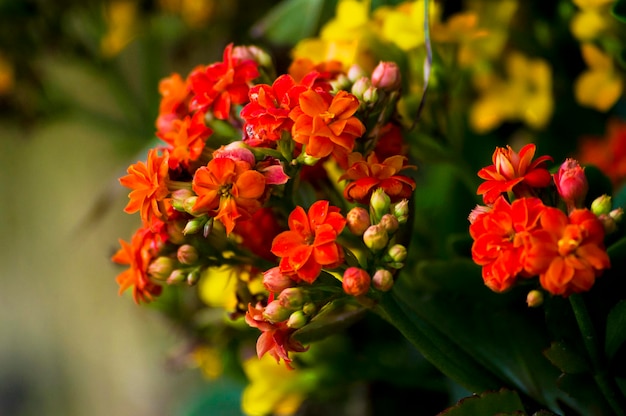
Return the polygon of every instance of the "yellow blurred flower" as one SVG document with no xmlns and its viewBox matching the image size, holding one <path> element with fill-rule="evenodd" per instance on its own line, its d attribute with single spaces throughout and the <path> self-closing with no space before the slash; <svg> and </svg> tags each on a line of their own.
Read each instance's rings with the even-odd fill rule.
<svg viewBox="0 0 626 416">
<path fill-rule="evenodd" d="M 202 345 L 194 349 L 192 353 L 192 358 L 195 365 L 199 367 L 205 377 L 212 380 L 216 379 L 222 375 L 224 369 L 219 349 L 210 346 Z"/>
<path fill-rule="evenodd" d="M 14 67 L 12 63 L 0 52 L 0 96 L 9 94 L 13 90 L 15 83 L 15 78 Z"/>
<path fill-rule="evenodd" d="M 278 415 L 291 415 L 296 412 L 304 400 L 307 387 L 303 372 L 297 369 L 289 370 L 285 365 L 278 365 L 272 356 L 266 354 L 260 359 L 254 356 L 243 362 L 243 369 L 250 382 L 243 392 L 241 403 L 244 414 L 251 416 Z"/>
<path fill-rule="evenodd" d="M 594 45 L 590 43 L 583 43 L 581 47 L 582 56 L 588 67 L 575 81 L 574 90 L 576 99 L 579 104 L 604 112 L 610 109 L 617 101 L 624 92 L 624 81 L 615 69 L 612 58 Z"/>
<path fill-rule="evenodd" d="M 610 13 L 610 6 L 615 0 L 573 0 L 573 3 L 578 6 L 579 10 L 570 22 L 570 30 L 575 37 L 582 41 L 588 41 L 597 37 L 603 32 L 608 29 L 613 19 Z"/>
<path fill-rule="evenodd" d="M 262 283 L 262 274 L 253 272 L 251 268 L 243 265 L 239 266 L 221 265 L 221 266 L 207 268 L 203 274 L 198 284 L 198 291 L 200 299 L 206 304 L 211 307 L 218 308 L 222 308 L 228 312 L 232 312 L 240 308 L 247 308 L 247 305 L 239 305 L 239 296 L 243 291 L 253 295 L 264 293 L 265 289 Z"/>
<path fill-rule="evenodd" d="M 105 4 L 104 16 L 107 28 L 106 32 L 101 40 L 100 47 L 102 55 L 106 57 L 111 57 L 120 53 L 137 34 L 137 24 L 138 6 L 136 2 L 128 0 L 115 0 Z"/>
<path fill-rule="evenodd" d="M 396 7 L 387 6 L 383 6 L 377 9 L 374 13 L 374 18 L 379 28 L 379 33 L 381 38 L 396 45 L 401 49 L 406 51 L 414 49 L 424 44 L 425 40 L 424 24 L 425 10 L 425 4 L 424 0 L 418 0 L 411 2 L 406 2 L 402 3 Z M 438 4 L 431 1 L 429 3 L 429 22 L 431 26 L 439 22 L 440 8 Z"/>
<path fill-rule="evenodd" d="M 505 121 L 521 121 L 534 128 L 540 129 L 546 125 L 552 115 L 553 107 L 551 68 L 545 60 L 528 58 L 517 52 L 511 52 L 506 59 L 506 67 L 507 79 L 502 79 L 490 74 L 478 76 L 474 79 L 475 85 L 481 94 L 470 110 L 469 119 L 471 127 L 477 132 L 484 133 L 496 127 Z"/>
<path fill-rule="evenodd" d="M 185 23 L 192 28 L 198 28 L 203 26 L 210 20 L 214 13 L 217 5 L 215 0 L 160 0 L 159 3 L 160 7 L 164 10 L 171 13 L 179 14 Z"/>
</svg>

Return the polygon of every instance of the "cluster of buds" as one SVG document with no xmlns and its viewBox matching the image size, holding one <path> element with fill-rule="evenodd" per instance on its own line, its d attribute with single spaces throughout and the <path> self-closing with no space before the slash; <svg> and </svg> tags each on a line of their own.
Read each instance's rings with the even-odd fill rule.
<svg viewBox="0 0 626 416">
<path fill-rule="evenodd" d="M 131 190 L 125 212 L 141 214 L 142 225 L 130 244 L 122 241 L 122 248 L 112 259 L 130 268 L 118 277 L 121 292 L 131 287 L 136 302 L 154 301 L 168 285 L 197 285 L 215 268 L 231 268 L 237 303 L 230 317 L 245 316 L 246 323 L 262 331 L 257 347 L 258 356 L 268 353 L 290 366 L 289 352 L 306 349 L 291 336 L 338 301 L 359 305 L 363 297 L 392 289 L 396 272 L 403 267 L 408 252 L 398 237 L 399 227 L 408 221 L 408 201 L 415 189 L 415 181 L 403 171 L 416 168 L 409 164 L 396 109 L 402 82 L 397 64 L 383 61 L 369 72 L 355 65 L 345 70 L 339 62 L 294 61 L 286 74 L 275 77 L 270 58 L 257 47 L 236 47 L 231 44 L 225 48 L 222 61 L 194 68 L 185 79 L 176 73 L 160 81 L 161 104 L 155 125 L 160 144 L 148 152 L 147 160 L 131 165 L 120 183 Z M 251 280 L 263 280 L 263 294 L 250 288 Z"/>
<path fill-rule="evenodd" d="M 590 209 L 584 205 L 590 187 L 584 170 L 575 159 L 566 159 L 555 174 L 550 174 L 545 165 L 553 159 L 546 155 L 533 160 L 536 148 L 533 144 L 528 144 L 517 153 L 509 147 L 495 149 L 492 165 L 482 169 L 477 174 L 486 181 L 479 186 L 477 193 L 483 196 L 484 205 L 478 206 L 469 214 L 470 233 L 474 241 L 472 248 L 472 258 L 482 269 L 483 280 L 488 287 L 497 292 L 509 291 L 520 279 L 527 280 L 537 276 L 540 289 L 531 289 L 527 301 L 529 306 L 539 306 L 543 300 L 542 290 L 554 295 L 566 296 L 590 290 L 596 280 L 611 264 L 604 245 L 605 235 L 614 231 L 623 214 L 621 208 L 612 210 L 610 197 L 604 195 L 592 202 Z"/>
</svg>

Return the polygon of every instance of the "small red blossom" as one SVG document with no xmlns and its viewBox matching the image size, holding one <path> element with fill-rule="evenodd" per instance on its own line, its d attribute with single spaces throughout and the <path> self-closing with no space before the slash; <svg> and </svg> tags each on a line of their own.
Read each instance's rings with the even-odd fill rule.
<svg viewBox="0 0 626 416">
<path fill-rule="evenodd" d="M 168 166 L 168 160 L 169 156 L 167 151 L 160 155 L 157 149 L 151 149 L 148 154 L 146 163 L 140 161 L 130 166 L 127 171 L 128 175 L 120 178 L 119 181 L 122 185 L 133 190 L 129 194 L 129 201 L 124 210 L 128 213 L 134 213 L 140 210 L 140 215 L 142 220 L 145 225 L 149 225 L 153 224 L 155 219 L 163 219 L 167 206 L 164 199 L 170 194 L 166 183 L 169 171 Z"/>
<path fill-rule="evenodd" d="M 483 199 L 486 204 L 491 204 L 503 193 L 512 192 L 518 197 L 533 196 L 532 188 L 540 188 L 548 186 L 551 182 L 552 178 L 548 170 L 543 165 L 553 159 L 549 156 L 542 156 L 532 161 L 537 147 L 533 144 L 527 144 L 517 154 L 509 145 L 505 148 L 496 148 L 492 158 L 494 164 L 479 170 L 478 176 L 487 181 L 480 185 L 477 191 L 477 195 L 483 195 Z"/>
<path fill-rule="evenodd" d="M 296 280 L 302 280 L 310 283 L 314 282 L 321 272 L 322 267 L 334 268 L 343 262 L 343 249 L 336 241 L 346 224 L 346 219 L 339 213 L 339 208 L 329 205 L 328 201 L 321 200 L 314 203 L 310 208 L 307 214 L 302 207 L 298 206 L 291 213 L 288 219 L 289 230 L 278 234 L 272 242 L 272 253 L 281 258 L 279 265 L 280 271 L 284 274 L 290 275 Z"/>
<path fill-rule="evenodd" d="M 167 133 L 172 130 L 172 125 L 174 121 L 182 119 L 189 114 L 189 102 L 191 98 L 191 92 L 188 80 L 183 80 L 179 74 L 175 73 L 165 78 L 160 81 L 158 89 L 161 96 L 159 108 L 159 114 L 156 121 L 156 126 L 158 133 L 163 134 Z"/>
<path fill-rule="evenodd" d="M 187 168 L 191 162 L 198 160 L 202 153 L 205 147 L 206 141 L 213 132 L 211 129 L 204 124 L 204 113 L 196 112 L 193 117 L 187 116 L 182 120 L 175 120 L 172 124 L 172 128 L 169 132 L 163 133 L 157 133 L 158 137 L 168 144 L 169 156 L 169 169 L 175 169 L 181 166 Z"/>
<path fill-rule="evenodd" d="M 162 287 L 152 282 L 148 275 L 148 268 L 151 262 L 157 255 L 159 248 L 165 240 L 163 232 L 156 232 L 147 227 L 143 227 L 136 231 L 129 244 L 121 239 L 119 240 L 121 247 L 111 259 L 115 263 L 131 266 L 127 270 L 118 275 L 116 280 L 120 288 L 119 293 L 121 294 L 126 290 L 132 287 L 132 293 L 134 301 L 138 304 L 142 301 L 146 303 L 151 301 L 162 292 Z"/>
<path fill-rule="evenodd" d="M 340 91 L 334 96 L 323 91 L 307 90 L 299 95 L 299 105 L 290 112 L 289 116 L 294 122 L 292 129 L 293 140 L 298 143 L 306 145 L 305 151 L 308 155 L 318 158 L 323 158 L 333 153 L 335 157 L 340 158 L 353 150 L 355 141 L 365 133 L 365 125 L 354 115 L 359 107 L 359 100 L 353 95 L 345 91 Z"/>
<path fill-rule="evenodd" d="M 257 340 L 256 347 L 257 354 L 259 358 L 268 353 L 277 360 L 277 364 L 282 359 L 288 369 L 294 369 L 291 365 L 292 361 L 289 356 L 289 352 L 303 352 L 308 349 L 299 342 L 291 338 L 291 334 L 296 330 L 288 327 L 286 322 L 271 323 L 263 317 L 265 308 L 259 304 L 255 306 L 249 304 L 245 319 L 246 323 L 251 327 L 259 329 L 262 333 Z"/>
<path fill-rule="evenodd" d="M 225 48 L 222 62 L 212 64 L 203 69 L 198 69 L 190 74 L 191 88 L 194 94 L 191 103 L 191 108 L 203 112 L 212 111 L 214 116 L 219 119 L 224 120 L 229 118 L 232 105 L 245 104 L 248 100 L 249 83 L 259 76 L 258 65 L 253 59 L 240 60 L 232 56 L 233 43 Z"/>
<path fill-rule="evenodd" d="M 532 259 L 528 268 L 531 273 L 539 275 L 540 283 L 543 288 L 554 295 L 568 296 L 573 293 L 579 293 L 589 291 L 602 271 L 610 267 L 610 260 L 603 244 L 605 233 L 601 221 L 590 211 L 586 209 L 575 209 L 568 216 L 559 209 L 547 207 L 542 215 L 540 221 L 542 230 L 536 232 L 531 235 L 528 246 L 528 257 Z"/>
<path fill-rule="evenodd" d="M 626 121 L 616 118 L 611 118 L 608 122 L 604 136 L 585 136 L 581 138 L 579 146 L 579 153 L 577 158 L 580 163 L 594 165 L 610 178 L 615 188 L 624 184 L 626 180 Z"/>
<path fill-rule="evenodd" d="M 504 197 L 500 196 L 493 205 L 492 209 L 476 216 L 470 227 L 470 234 L 474 240 L 472 247 L 472 257 L 475 263 L 482 266 L 482 274 L 485 284 L 492 290 L 496 292 L 503 292 L 511 288 L 517 279 L 518 275 L 522 274 L 526 277 L 525 267 L 532 261 L 525 252 L 525 244 L 528 239 L 530 232 L 539 228 L 539 219 L 547 207 L 537 198 L 520 198 L 509 204 Z"/>
<path fill-rule="evenodd" d="M 350 181 L 344 189 L 344 197 L 351 202 L 357 202 L 363 204 L 369 204 L 370 199 L 375 189 L 382 188 L 389 197 L 391 202 L 396 202 L 410 197 L 415 188 L 415 182 L 412 178 L 398 174 L 399 171 L 416 167 L 407 164 L 407 158 L 400 155 L 391 156 L 380 162 L 376 154 L 372 151 L 366 159 L 359 153 L 355 152 L 348 156 L 349 169 L 339 179 Z"/>
<path fill-rule="evenodd" d="M 241 160 L 236 160 L 226 157 L 212 159 L 206 166 L 197 169 L 192 182 L 192 188 L 198 197 L 193 207 L 195 212 L 207 212 L 218 220 L 225 226 L 228 235 L 232 232 L 238 219 L 243 220 L 247 219 L 262 206 L 261 200 L 265 194 L 265 176 L 252 168 L 248 162 Z"/>
<path fill-rule="evenodd" d="M 242 240 L 241 244 L 257 255 L 267 260 L 271 261 L 275 261 L 275 256 L 271 251 L 271 242 L 275 236 L 279 234 L 282 230 L 273 212 L 270 208 L 265 207 L 258 210 L 248 220 L 238 221 L 233 230 L 234 234 L 240 236 Z"/>
</svg>

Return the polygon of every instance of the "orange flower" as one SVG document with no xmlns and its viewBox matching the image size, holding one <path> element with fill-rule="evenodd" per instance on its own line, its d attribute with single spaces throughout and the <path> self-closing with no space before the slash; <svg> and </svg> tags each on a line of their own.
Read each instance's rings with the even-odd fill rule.
<svg viewBox="0 0 626 416">
<path fill-rule="evenodd" d="M 165 241 L 162 233 L 153 232 L 150 228 L 145 227 L 139 229 L 133 236 L 130 244 L 120 239 L 121 249 L 112 257 L 112 261 L 123 265 L 128 265 L 131 267 L 119 275 L 116 280 L 120 287 L 119 294 L 132 287 L 133 300 L 137 303 L 151 301 L 162 292 L 162 287 L 152 282 L 149 277 L 147 272 L 149 264 L 156 256 L 160 245 Z M 162 223 L 156 228 L 163 228 Z"/>
<path fill-rule="evenodd" d="M 130 200 L 125 208 L 125 212 L 132 213 L 139 211 L 144 224 L 149 225 L 153 224 L 154 220 L 163 218 L 165 214 L 163 205 L 165 199 L 169 194 L 166 182 L 168 178 L 168 152 L 164 152 L 160 157 L 156 149 L 151 149 L 148 154 L 146 163 L 140 161 L 130 166 L 127 171 L 129 174 L 119 179 L 120 183 L 124 186 L 132 189 L 129 195 Z"/>
<path fill-rule="evenodd" d="M 403 156 L 399 155 L 389 157 L 380 163 L 376 154 L 372 151 L 366 160 L 360 153 L 353 153 L 348 157 L 348 161 L 350 168 L 340 177 L 340 181 L 346 179 L 351 181 L 344 190 L 344 197 L 350 202 L 357 202 L 363 204 L 368 204 L 374 190 L 381 187 L 390 198 L 392 202 L 396 202 L 402 199 L 406 199 L 410 197 L 415 188 L 415 182 L 413 179 L 403 175 L 397 175 L 397 173 L 405 169 L 415 167 L 406 164 L 407 158 Z"/>
<path fill-rule="evenodd" d="M 189 114 L 188 104 L 191 94 L 188 81 L 183 80 L 179 74 L 175 73 L 168 77 L 164 78 L 160 81 L 158 89 L 161 96 L 161 100 L 159 106 L 159 114 L 156 123 L 157 131 L 162 134 L 169 132 L 172 128 L 172 123 L 176 120 L 180 120 Z"/>
<path fill-rule="evenodd" d="M 516 197 L 533 196 L 532 188 L 539 188 L 548 186 L 551 182 L 552 178 L 548 170 L 543 167 L 544 163 L 553 159 L 549 156 L 542 156 L 532 161 L 537 147 L 533 144 L 527 144 L 517 154 L 509 145 L 505 148 L 496 148 L 492 158 L 494 164 L 479 170 L 478 176 L 487 181 L 480 185 L 477 191 L 477 195 L 483 195 L 483 199 L 486 204 L 491 204 L 503 193 L 513 191 Z"/>
<path fill-rule="evenodd" d="M 306 146 L 305 152 L 309 155 L 317 158 L 321 158 L 334 153 L 337 158 L 352 151 L 356 139 L 364 134 L 366 126 L 354 115 L 359 108 L 359 100 L 353 95 L 345 91 L 340 91 L 334 96 L 322 91 L 308 90 L 299 95 L 299 105 L 290 112 L 289 116 L 294 122 L 292 130 L 293 140 Z"/>
<path fill-rule="evenodd" d="M 529 271 L 539 275 L 541 286 L 549 292 L 555 295 L 568 296 L 573 293 L 580 293 L 590 290 L 602 271 L 610 267 L 610 261 L 603 244 L 605 232 L 601 221 L 590 211 L 586 209 L 577 209 L 571 212 L 569 217 L 559 209 L 550 207 L 545 210 L 540 220 L 543 231 L 534 232 L 529 241 L 528 248 L 528 258 L 533 260 L 529 264 Z"/>
<path fill-rule="evenodd" d="M 269 322 L 263 317 L 264 307 L 258 304 L 254 307 L 250 303 L 245 318 L 246 323 L 251 327 L 257 328 L 263 332 L 259 337 L 256 344 L 257 355 L 260 358 L 268 352 L 278 363 L 282 358 L 288 369 L 293 369 L 288 353 L 291 351 L 298 352 L 305 352 L 308 348 L 303 347 L 301 343 L 291 338 L 291 334 L 296 330 L 288 327 L 286 322 L 281 322 L 273 323 Z"/>
<path fill-rule="evenodd" d="M 198 169 L 193 178 L 192 187 L 198 198 L 192 210 L 200 212 L 208 212 L 224 225 L 228 235 L 232 231 L 238 218 L 247 219 L 262 206 L 260 200 L 265 194 L 265 187 L 266 183 L 264 175 L 257 171 L 251 169 L 251 165 L 247 162 L 242 160 L 236 160 L 226 157 L 212 159 L 207 165 Z"/>
<path fill-rule="evenodd" d="M 157 136 L 169 145 L 169 169 L 175 169 L 181 166 L 188 167 L 190 162 L 195 161 L 200 157 L 205 146 L 206 140 L 214 132 L 204 124 L 204 114 L 200 112 L 196 112 L 193 117 L 187 116 L 182 120 L 175 120 L 172 124 L 172 128 L 169 132 L 163 133 L 157 133 Z"/>
<path fill-rule="evenodd" d="M 520 274 L 528 276 L 524 268 L 531 260 L 527 258 L 525 246 L 529 233 L 539 228 L 539 218 L 547 207 L 537 198 L 520 198 L 509 204 L 504 197 L 500 196 L 494 203 L 492 209 L 478 214 L 470 226 L 470 234 L 474 240 L 472 247 L 472 257 L 475 263 L 482 266 L 482 274 L 485 284 L 492 290 L 496 292 L 503 292 L 512 287 Z"/>
<path fill-rule="evenodd" d="M 339 208 L 329 205 L 328 201 L 321 200 L 314 203 L 310 208 L 307 215 L 303 208 L 299 206 L 291 212 L 288 221 L 290 231 L 285 231 L 277 235 L 272 242 L 272 253 L 281 258 L 279 266 L 282 273 L 310 283 L 314 282 L 319 275 L 323 266 L 330 268 L 336 267 L 343 262 L 343 251 L 340 245 L 336 243 L 336 239 L 346 225 L 346 219 L 339 213 Z"/>
<path fill-rule="evenodd" d="M 249 83 L 260 75 L 255 61 L 251 59 L 242 60 L 234 57 L 232 53 L 233 45 L 232 43 L 225 48 L 222 61 L 192 72 L 190 76 L 191 87 L 194 95 L 191 101 L 191 107 L 202 112 L 212 110 L 215 117 L 222 120 L 229 119 L 232 104 L 245 104 L 248 100 Z"/>
</svg>

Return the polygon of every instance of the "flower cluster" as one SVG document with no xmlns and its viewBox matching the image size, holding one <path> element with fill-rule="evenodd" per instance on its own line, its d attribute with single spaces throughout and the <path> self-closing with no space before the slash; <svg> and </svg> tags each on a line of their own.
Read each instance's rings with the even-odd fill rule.
<svg viewBox="0 0 626 416">
<path fill-rule="evenodd" d="M 544 165 L 553 159 L 546 155 L 533 160 L 536 148 L 534 144 L 527 144 L 517 153 L 511 147 L 495 149 L 492 165 L 482 169 L 477 174 L 486 181 L 479 186 L 477 193 L 483 196 L 484 206 L 477 206 L 470 215 L 470 233 L 474 241 L 472 248 L 472 257 L 475 263 L 482 266 L 482 274 L 485 284 L 494 291 L 502 292 L 511 288 L 521 279 L 528 279 L 538 275 L 541 287 L 551 294 L 565 296 L 590 290 L 596 280 L 611 264 L 604 245 L 605 233 L 611 230 L 611 220 L 620 215 L 617 211 L 610 216 L 607 207 L 597 208 L 598 203 L 590 209 L 583 206 L 589 186 L 584 170 L 574 159 L 567 159 L 554 174 L 550 174 Z M 554 207 L 548 202 L 557 200 Z"/>
<path fill-rule="evenodd" d="M 118 277 L 121 292 L 132 287 L 136 303 L 153 301 L 166 287 L 182 283 L 201 286 L 201 297 L 213 304 L 227 305 L 232 318 L 244 317 L 247 324 L 262 331 L 256 346 L 259 357 L 267 353 L 292 368 L 289 352 L 302 352 L 307 349 L 293 334 L 317 316 L 339 305 L 366 303 L 363 298 L 390 290 L 397 270 L 402 268 L 407 249 L 395 234 L 408 218 L 408 202 L 415 189 L 415 181 L 404 172 L 416 167 L 409 164 L 395 110 L 401 81 L 398 65 L 382 61 L 370 75 L 356 65 L 346 72 L 332 62 L 312 66 L 292 65 L 290 73 L 271 79 L 266 74 L 273 73 L 268 55 L 256 47 L 240 47 L 226 46 L 222 61 L 193 69 L 186 79 L 175 73 L 161 81 L 159 88 L 162 97 L 156 124 L 159 145 L 149 151 L 146 160 L 131 165 L 120 183 L 131 190 L 126 212 L 140 214 L 143 223 L 130 244 L 122 241 L 122 248 L 112 260 L 131 267 Z M 214 284 L 209 282 L 225 272 L 237 283 L 224 285 L 237 293 L 221 295 L 236 301 L 215 301 Z"/>
</svg>

